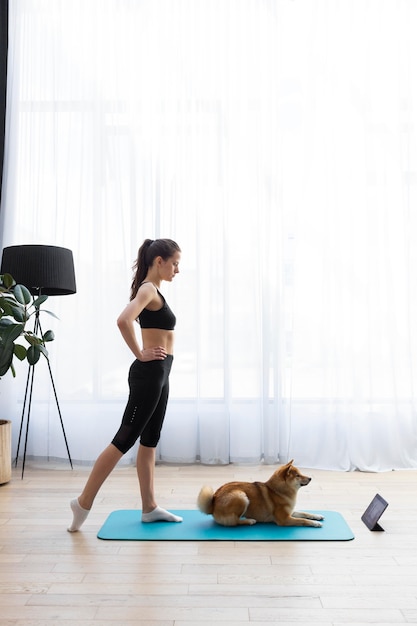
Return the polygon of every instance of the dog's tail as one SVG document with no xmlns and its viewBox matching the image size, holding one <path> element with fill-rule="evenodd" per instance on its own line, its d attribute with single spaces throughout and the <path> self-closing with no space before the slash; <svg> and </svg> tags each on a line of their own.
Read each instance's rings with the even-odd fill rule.
<svg viewBox="0 0 417 626">
<path fill-rule="evenodd" d="M 199 510 L 204 513 L 208 515 L 213 513 L 213 498 L 214 492 L 212 487 L 206 485 L 202 487 L 198 496 L 197 503 Z"/>
</svg>

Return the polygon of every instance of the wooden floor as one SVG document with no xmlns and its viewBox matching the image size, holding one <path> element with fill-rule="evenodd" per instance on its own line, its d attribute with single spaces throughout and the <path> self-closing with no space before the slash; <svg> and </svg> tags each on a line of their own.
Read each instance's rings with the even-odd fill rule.
<svg viewBox="0 0 417 626">
<path fill-rule="evenodd" d="M 11 482 L 0 487 L 0 624 L 26 626 L 115 626 L 139 624 L 153 626 L 225 626 L 279 624 L 311 626 L 417 623 L 417 471 L 407 471 L 376 474 L 310 471 L 313 481 L 299 492 L 298 509 L 333 509 L 342 513 L 355 535 L 355 540 L 344 542 L 124 542 L 99 540 L 95 535 L 110 512 L 116 509 L 140 507 L 134 467 L 117 468 L 104 486 L 82 531 L 74 534 L 65 531 L 70 519 L 69 500 L 79 492 L 90 469 L 83 467 L 69 468 L 66 464 L 28 463 L 22 481 L 19 468 L 14 471 Z M 229 480 L 265 480 L 274 469 L 270 466 L 160 466 L 155 469 L 159 505 L 172 509 L 193 508 L 200 485 L 209 483 L 216 487 Z M 361 520 L 361 515 L 376 493 L 380 493 L 390 504 L 380 520 L 386 532 L 370 532 Z"/>
</svg>

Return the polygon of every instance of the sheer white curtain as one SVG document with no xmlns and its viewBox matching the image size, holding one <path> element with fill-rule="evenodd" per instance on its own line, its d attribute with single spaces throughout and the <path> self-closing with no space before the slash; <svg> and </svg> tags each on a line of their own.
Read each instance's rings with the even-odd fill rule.
<svg viewBox="0 0 417 626">
<path fill-rule="evenodd" d="M 74 250 L 78 294 L 48 301 L 60 321 L 43 321 L 57 333 L 50 356 L 72 457 L 90 463 L 116 431 L 126 399 L 130 353 L 123 344 L 114 321 L 128 299 L 132 262 L 144 237 L 175 238 L 183 250 L 180 276 L 163 290 L 178 319 L 170 402 L 157 457 L 164 462 L 279 462 L 293 457 L 299 466 L 333 469 L 384 470 L 417 466 L 417 425 L 414 381 L 417 350 L 416 238 L 417 4 L 412 0 L 294 0 L 10 0 L 10 38 L 6 164 L 3 187 L 3 246 L 27 243 L 61 245 Z M 37 368 L 28 449 L 33 456 L 67 457 L 48 378 L 41 363 Z M 16 441 L 26 371 L 20 365 L 16 382 L 8 376 L 0 382 L 0 401 L 14 421 Z"/>
</svg>

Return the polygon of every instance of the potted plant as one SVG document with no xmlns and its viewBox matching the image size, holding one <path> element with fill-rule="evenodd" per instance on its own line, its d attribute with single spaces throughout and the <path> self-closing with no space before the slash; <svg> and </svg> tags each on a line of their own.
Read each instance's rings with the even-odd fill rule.
<svg viewBox="0 0 417 626">
<path fill-rule="evenodd" d="M 0 379 L 10 370 L 13 377 L 15 377 L 14 357 L 21 361 L 27 360 L 29 365 L 34 366 L 39 360 L 42 355 L 48 359 L 48 354 L 45 344 L 54 340 L 54 333 L 50 330 L 42 333 L 39 324 L 39 315 L 41 306 L 49 297 L 45 295 L 34 297 L 26 286 L 17 284 L 10 274 L 2 274 L 0 278 Z M 11 421 L 4 419 L 0 415 L 0 484 L 8 482 L 11 476 Z M 29 322 L 34 315 L 35 319 L 32 331 L 27 328 Z M 21 344 L 20 339 L 26 343 Z M 45 312 L 55 315 L 49 311 Z"/>
</svg>

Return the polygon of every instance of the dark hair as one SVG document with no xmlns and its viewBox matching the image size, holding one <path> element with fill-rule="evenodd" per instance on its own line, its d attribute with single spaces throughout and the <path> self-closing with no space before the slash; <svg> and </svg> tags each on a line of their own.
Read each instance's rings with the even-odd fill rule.
<svg viewBox="0 0 417 626">
<path fill-rule="evenodd" d="M 132 268 L 134 274 L 131 286 L 131 291 L 130 300 L 134 299 L 142 282 L 143 282 L 146 277 L 149 267 L 151 267 L 155 258 L 159 256 L 165 261 L 169 258 L 173 256 L 175 252 L 181 252 L 180 248 L 176 242 L 170 239 L 159 239 L 153 240 L 149 239 L 145 239 L 138 252 L 137 258 Z"/>
</svg>

